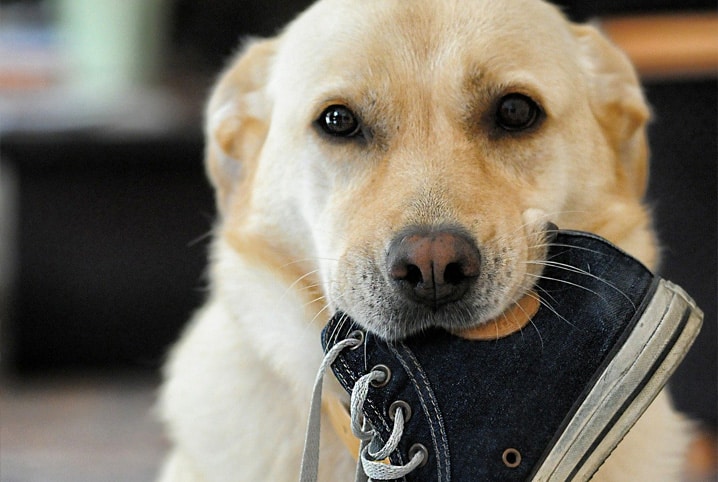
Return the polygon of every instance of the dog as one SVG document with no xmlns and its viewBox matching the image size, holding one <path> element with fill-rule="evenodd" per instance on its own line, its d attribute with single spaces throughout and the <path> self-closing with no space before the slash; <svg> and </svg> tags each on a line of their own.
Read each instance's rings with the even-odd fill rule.
<svg viewBox="0 0 718 482">
<path fill-rule="evenodd" d="M 627 57 L 591 26 L 571 24 L 557 8 L 539 0 L 319 0 L 273 39 L 251 40 L 220 76 L 206 110 L 206 167 L 216 193 L 218 215 L 211 252 L 209 296 L 169 356 L 159 404 L 172 446 L 160 476 L 162 481 L 294 481 L 298 477 L 313 379 L 323 355 L 319 342 L 320 330 L 334 311 L 342 310 L 364 327 L 391 341 L 433 326 L 463 330 L 501 314 L 533 286 L 540 275 L 547 223 L 601 235 L 655 270 L 659 252 L 645 195 L 648 171 L 646 126 L 650 114 L 634 70 Z M 677 480 L 692 430 L 664 393 L 659 396 L 594 477 L 600 481 Z M 353 480 L 356 463 L 327 423 L 323 423 L 319 479 L 323 481 Z M 336 385 L 324 388 L 342 396 Z"/>
</svg>

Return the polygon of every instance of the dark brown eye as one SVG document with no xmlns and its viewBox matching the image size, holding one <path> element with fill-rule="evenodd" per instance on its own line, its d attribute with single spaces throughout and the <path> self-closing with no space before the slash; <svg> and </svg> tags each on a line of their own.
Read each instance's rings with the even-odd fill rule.
<svg viewBox="0 0 718 482">
<path fill-rule="evenodd" d="M 339 137 L 353 137 L 360 133 L 360 123 L 356 115 L 348 108 L 342 105 L 332 105 L 323 111 L 317 121 L 318 125 L 322 128 L 323 131 L 332 136 Z"/>
<path fill-rule="evenodd" d="M 539 118 L 540 110 L 537 104 L 530 98 L 521 94 L 510 94 L 500 99 L 496 113 L 496 121 L 499 127 L 508 131 L 519 131 L 527 129 L 533 126 Z"/>
</svg>

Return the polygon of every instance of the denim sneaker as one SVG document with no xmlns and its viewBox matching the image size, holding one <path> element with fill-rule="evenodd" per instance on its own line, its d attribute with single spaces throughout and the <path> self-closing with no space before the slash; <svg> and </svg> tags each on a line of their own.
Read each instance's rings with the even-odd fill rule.
<svg viewBox="0 0 718 482">
<path fill-rule="evenodd" d="M 632 257 L 595 235 L 572 231 L 559 231 L 551 246 L 546 267 L 535 291 L 542 301 L 521 331 L 501 334 L 497 324 L 495 336 L 461 337 L 436 328 L 398 342 L 387 342 L 362 329 L 342 313 L 335 314 L 322 333 L 322 343 L 327 354 L 322 370 L 329 365 L 343 388 L 351 394 L 351 429 L 361 442 L 358 479 L 422 481 L 547 481 L 586 480 L 592 476 L 661 390 L 694 341 L 702 321 L 702 312 L 681 288 L 654 275 Z M 315 400 L 308 435 L 302 480 L 311 480 L 317 464 L 319 403 Z M 321 373 L 314 396 L 321 398 Z"/>
</svg>

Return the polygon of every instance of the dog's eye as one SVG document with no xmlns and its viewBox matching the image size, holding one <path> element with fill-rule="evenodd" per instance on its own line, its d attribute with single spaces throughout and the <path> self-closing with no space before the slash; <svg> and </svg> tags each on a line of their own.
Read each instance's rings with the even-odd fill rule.
<svg viewBox="0 0 718 482">
<path fill-rule="evenodd" d="M 496 113 L 496 121 L 499 126 L 505 130 L 510 131 L 519 131 L 527 129 L 533 126 L 539 118 L 540 113 L 540 109 L 536 103 L 530 98 L 521 94 L 509 94 L 500 99 Z"/>
<path fill-rule="evenodd" d="M 353 137 L 360 133 L 361 129 L 361 125 L 356 116 L 350 109 L 345 106 L 339 105 L 332 105 L 324 110 L 317 120 L 318 125 L 328 134 L 337 137 Z"/>
</svg>

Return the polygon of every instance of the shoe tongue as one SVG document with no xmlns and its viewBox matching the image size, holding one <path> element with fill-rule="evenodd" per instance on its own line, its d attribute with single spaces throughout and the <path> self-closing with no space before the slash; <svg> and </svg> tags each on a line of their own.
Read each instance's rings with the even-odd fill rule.
<svg viewBox="0 0 718 482">
<path fill-rule="evenodd" d="M 477 326 L 462 330 L 453 332 L 454 335 L 470 340 L 494 340 L 503 338 L 523 329 L 529 323 L 540 307 L 539 297 L 534 292 L 529 292 L 513 304 L 497 317 L 481 324 Z"/>
</svg>

